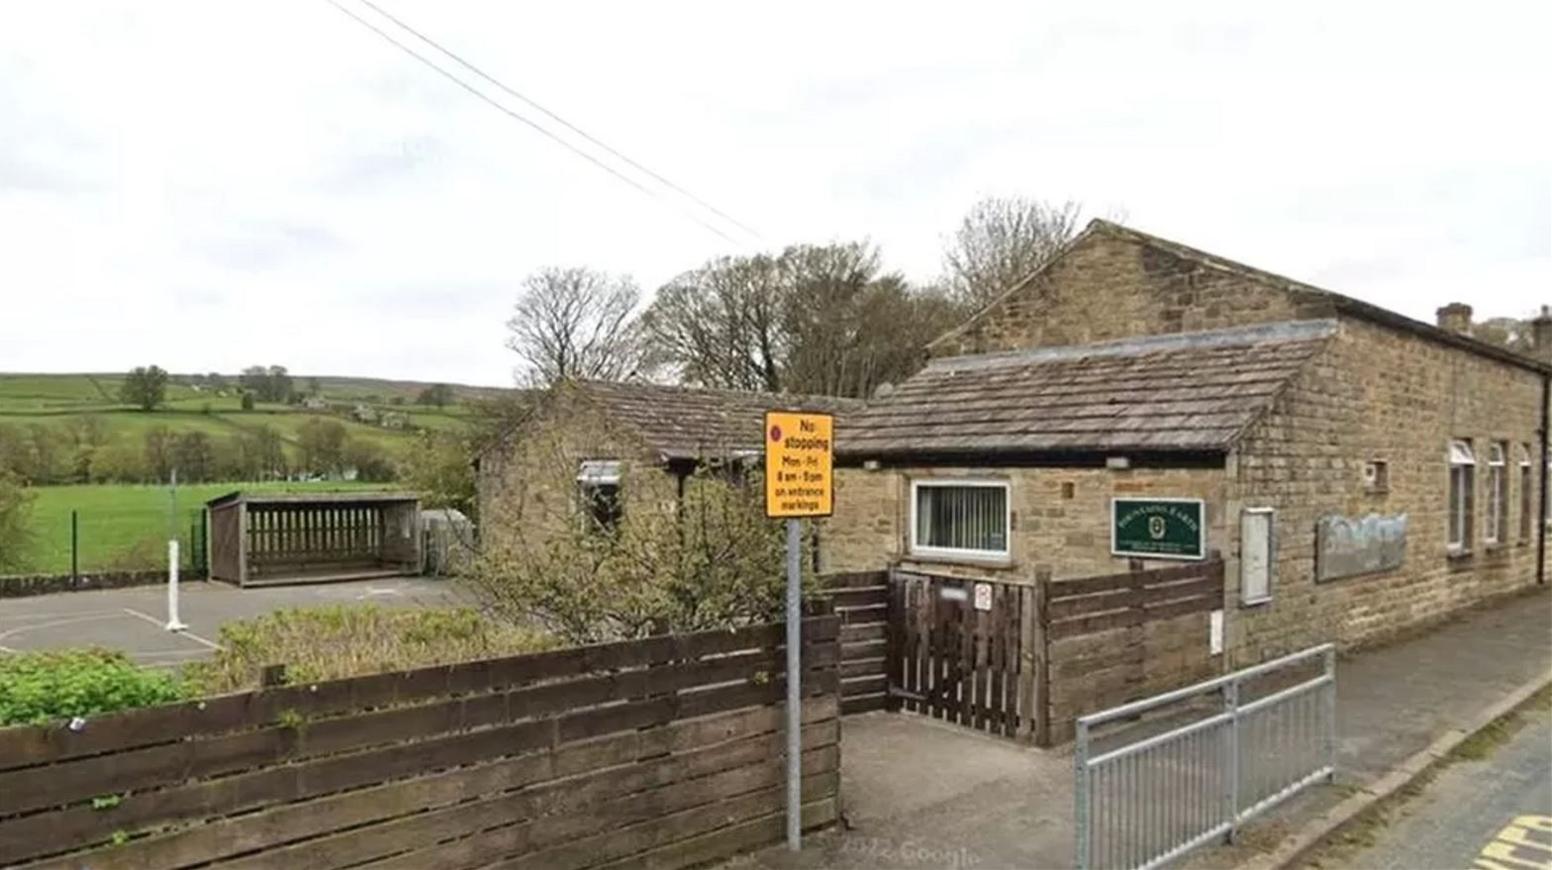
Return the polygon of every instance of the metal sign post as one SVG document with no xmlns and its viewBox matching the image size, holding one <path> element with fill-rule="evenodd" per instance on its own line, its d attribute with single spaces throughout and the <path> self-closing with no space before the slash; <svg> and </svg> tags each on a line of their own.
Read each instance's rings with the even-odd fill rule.
<svg viewBox="0 0 1552 870">
<path fill-rule="evenodd" d="M 768 411 L 765 417 L 765 454 L 766 516 L 786 519 L 786 758 L 786 840 L 789 851 L 801 849 L 801 643 L 802 592 L 801 573 L 802 540 L 800 518 L 830 516 L 833 506 L 832 468 L 833 464 L 833 419 L 828 415 Z"/>
</svg>

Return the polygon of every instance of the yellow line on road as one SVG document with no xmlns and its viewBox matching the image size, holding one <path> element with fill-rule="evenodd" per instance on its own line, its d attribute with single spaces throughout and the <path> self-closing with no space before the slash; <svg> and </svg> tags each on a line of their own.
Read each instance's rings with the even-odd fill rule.
<svg viewBox="0 0 1552 870">
<path fill-rule="evenodd" d="M 1523 815 L 1514 818 L 1512 822 L 1499 831 L 1492 841 L 1485 845 L 1473 863 L 1473 870 L 1552 870 L 1552 816 L 1534 815 Z"/>
</svg>

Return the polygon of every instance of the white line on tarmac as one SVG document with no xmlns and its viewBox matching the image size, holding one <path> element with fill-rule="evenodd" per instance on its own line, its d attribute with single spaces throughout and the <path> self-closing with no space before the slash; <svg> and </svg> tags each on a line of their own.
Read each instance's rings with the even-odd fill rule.
<svg viewBox="0 0 1552 870">
<path fill-rule="evenodd" d="M 195 641 L 213 650 L 220 650 L 223 648 L 218 644 L 206 639 L 185 629 L 178 633 Z M 123 612 L 139 618 L 160 627 L 165 627 L 165 623 L 161 620 L 130 608 L 122 608 Z"/>
<path fill-rule="evenodd" d="M 118 612 L 86 616 L 82 616 L 20 626 L 0 632 L 0 639 L 23 632 L 51 628 L 83 622 L 98 621 L 119 616 Z"/>
<path fill-rule="evenodd" d="M 43 612 L 23 612 L 12 614 L 0 613 L 0 621 L 31 620 L 64 617 L 95 616 L 120 613 L 118 610 L 89 610 L 87 611 Z"/>
</svg>

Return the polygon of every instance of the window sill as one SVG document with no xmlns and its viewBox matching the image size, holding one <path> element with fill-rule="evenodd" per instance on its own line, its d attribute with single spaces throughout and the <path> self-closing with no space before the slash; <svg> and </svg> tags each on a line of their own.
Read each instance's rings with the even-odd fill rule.
<svg viewBox="0 0 1552 870">
<path fill-rule="evenodd" d="M 926 565 L 936 564 L 975 567 L 993 570 L 1011 570 L 1017 567 L 1017 563 L 1009 556 L 995 556 L 981 557 L 936 553 L 909 552 L 902 558 L 909 562 Z"/>
<path fill-rule="evenodd" d="M 1242 599 L 1239 604 L 1240 609 L 1245 610 L 1268 606 L 1274 600 L 1272 596 L 1267 596 L 1251 599 Z"/>
<path fill-rule="evenodd" d="M 1452 548 L 1447 550 L 1446 555 L 1447 560 L 1452 563 L 1457 563 L 1469 561 L 1474 558 L 1475 554 L 1473 550 L 1458 548 Z"/>
</svg>

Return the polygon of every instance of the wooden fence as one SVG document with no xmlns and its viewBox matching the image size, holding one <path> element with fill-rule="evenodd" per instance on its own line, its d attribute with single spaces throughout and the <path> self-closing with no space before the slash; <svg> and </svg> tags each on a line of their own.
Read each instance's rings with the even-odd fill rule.
<svg viewBox="0 0 1552 870">
<path fill-rule="evenodd" d="M 109 868 L 238 867 L 469 867 L 498 862 L 511 867 L 685 866 L 779 841 L 783 830 L 783 626 L 774 625 L 599 645 L 241 694 L 104 716 L 73 729 L 62 725 L 0 729 L 0 865 Z M 838 817 L 840 618 L 826 615 L 804 622 L 804 825 L 828 825 Z"/>
<path fill-rule="evenodd" d="M 831 574 L 821 577 L 822 590 L 815 598 L 820 602 L 826 602 L 840 619 L 841 662 L 840 666 L 842 709 L 847 714 L 886 709 L 888 681 L 889 572 L 884 571 Z"/>
<path fill-rule="evenodd" d="M 1041 622 L 1044 626 L 1044 714 L 1048 720 L 1045 743 L 1057 743 L 1072 739 L 1075 717 L 1217 675 L 1221 662 L 1209 650 L 1209 613 L 1224 606 L 1224 564 L 1218 559 L 1171 567 L 1070 580 L 1047 581 L 1043 589 Z"/>
<path fill-rule="evenodd" d="M 1027 584 L 979 581 L 902 572 L 895 572 L 892 591 L 893 611 L 901 615 L 894 621 L 891 693 L 899 708 L 1005 736 L 1029 738 L 1034 726 L 1033 638 L 1034 588 Z"/>
<path fill-rule="evenodd" d="M 888 616 L 888 705 L 996 734 L 1051 745 L 1071 739 L 1075 716 L 1211 676 L 1220 664 L 1209 648 L 1208 613 L 1223 606 L 1223 563 L 1215 559 L 1181 566 L 1070 580 L 1035 577 L 1034 582 L 975 580 L 897 571 L 890 576 Z"/>
</svg>

